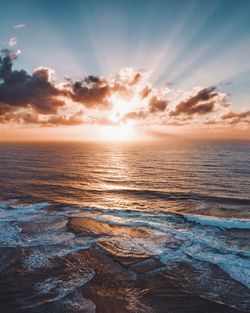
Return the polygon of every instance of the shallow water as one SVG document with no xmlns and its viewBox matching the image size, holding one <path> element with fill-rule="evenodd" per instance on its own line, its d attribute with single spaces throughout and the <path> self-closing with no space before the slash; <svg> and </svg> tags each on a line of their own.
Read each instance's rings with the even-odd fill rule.
<svg viewBox="0 0 250 313">
<path fill-rule="evenodd" d="M 8 288 L 0 293 L 3 312 L 131 312 L 223 312 L 250 311 L 250 245 L 249 241 L 250 225 L 250 144 L 246 142 L 185 143 L 146 144 L 0 144 L 0 188 L 1 192 L 0 213 L 0 255 L 1 282 Z"/>
</svg>

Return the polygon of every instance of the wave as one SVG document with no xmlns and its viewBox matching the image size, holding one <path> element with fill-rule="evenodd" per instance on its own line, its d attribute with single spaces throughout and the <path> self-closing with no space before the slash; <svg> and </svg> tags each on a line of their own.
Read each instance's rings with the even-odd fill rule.
<svg viewBox="0 0 250 313">
<path fill-rule="evenodd" d="M 96 232 L 104 223 L 110 225 L 111 229 L 123 229 L 124 232 L 118 236 L 107 239 L 97 244 L 107 252 L 111 254 L 124 256 L 129 254 L 136 256 L 137 253 L 154 256 L 158 255 L 164 264 L 181 262 L 194 264 L 195 260 L 207 262 L 218 266 L 231 277 L 249 288 L 250 286 L 250 259 L 249 261 L 250 251 L 249 246 L 247 243 L 250 226 L 250 220 L 244 219 L 230 219 L 189 214 L 175 214 L 167 212 L 163 212 L 132 210 L 120 210 L 80 207 L 78 211 L 76 209 L 65 214 L 77 220 L 79 224 L 82 219 L 82 225 L 88 229 L 86 222 L 86 218 L 90 219 L 98 225 L 94 228 Z M 142 239 L 132 230 L 136 227 L 145 230 L 149 235 Z M 232 235 L 231 230 L 246 230 L 240 237 Z"/>
<path fill-rule="evenodd" d="M 206 226 L 213 226 L 226 229 L 234 229 L 232 228 L 239 229 L 250 229 L 250 219 L 229 218 L 221 218 L 217 217 L 200 215 L 188 214 L 180 214 L 188 221 L 198 223 L 198 224 Z"/>
<path fill-rule="evenodd" d="M 245 205 L 250 205 L 250 199 L 246 198 L 236 197 L 218 196 L 191 192 L 184 192 L 172 191 L 170 192 L 162 190 L 162 191 L 151 189 L 129 189 L 124 188 L 122 189 L 108 189 L 110 190 L 97 189 L 87 190 L 96 193 L 102 192 L 100 193 L 114 194 L 129 195 L 151 199 L 157 199 L 177 201 L 182 200 L 186 201 L 184 200 L 204 201 L 208 203 L 226 204 Z"/>
<path fill-rule="evenodd" d="M 25 248 L 25 258 L 21 264 L 25 270 L 32 272 L 53 266 L 53 260 L 94 246 L 117 258 L 130 259 L 158 258 L 164 267 L 182 263 L 195 267 L 203 264 L 205 269 L 205 264 L 215 266 L 228 276 L 222 286 L 226 285 L 229 280 L 236 284 L 250 288 L 250 251 L 248 242 L 250 225 L 250 220 L 244 219 L 232 219 L 190 214 L 179 214 L 168 212 L 148 210 L 120 209 L 109 209 L 93 207 L 69 206 L 60 207 L 60 210 L 50 210 L 50 204 L 46 202 L 33 204 L 18 204 L 18 202 L 10 202 L 0 206 L 0 247 Z M 59 289 L 59 283 L 56 279 L 41 281 L 36 287 L 39 292 L 44 293 L 55 290 L 54 295 L 48 297 L 48 302 L 59 300 L 61 294 L 63 299 L 73 287 L 73 282 L 80 286 L 85 282 L 75 277 L 70 277 L 71 284 L 63 286 L 63 291 Z M 197 281 L 206 279 L 208 286 L 213 277 L 212 269 L 207 266 L 207 273 L 201 277 L 195 278 Z M 223 294 L 223 288 L 213 293 Z M 217 295 L 213 295 L 215 300 Z"/>
</svg>

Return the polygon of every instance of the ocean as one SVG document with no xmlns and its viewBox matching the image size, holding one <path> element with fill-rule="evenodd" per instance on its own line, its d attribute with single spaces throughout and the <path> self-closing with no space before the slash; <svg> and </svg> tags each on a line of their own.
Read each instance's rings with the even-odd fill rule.
<svg viewBox="0 0 250 313">
<path fill-rule="evenodd" d="M 178 313 L 227 312 L 250 312 L 250 141 L 183 142 L 168 142 L 134 143 L 0 143 L 0 312 L 61 312 L 132 313 L 155 312 Z"/>
</svg>

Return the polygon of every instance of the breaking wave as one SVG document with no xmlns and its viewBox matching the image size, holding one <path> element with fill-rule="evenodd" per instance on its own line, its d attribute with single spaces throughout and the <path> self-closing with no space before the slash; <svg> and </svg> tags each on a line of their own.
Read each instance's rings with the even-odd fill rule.
<svg viewBox="0 0 250 313">
<path fill-rule="evenodd" d="M 168 275 L 189 292 L 191 287 L 194 293 L 211 300 L 221 302 L 231 306 L 250 309 L 250 301 L 242 301 L 238 289 L 244 297 L 249 296 L 250 280 L 250 255 L 249 234 L 250 220 L 245 219 L 225 218 L 187 214 L 177 214 L 159 211 L 150 211 L 115 209 L 104 209 L 91 207 L 71 206 L 63 206 L 59 207 L 47 202 L 32 204 L 26 204 L 10 201 L 0 203 L 0 242 L 1 248 L 23 248 L 21 263 L 23 269 L 29 273 L 55 267 L 55 261 L 94 247 L 103 251 L 112 257 L 128 264 L 142 261 L 149 258 L 158 259 L 159 265 L 155 270 L 159 271 L 169 269 Z M 48 277 L 38 283 L 33 287 L 36 292 L 43 294 L 42 299 L 37 305 L 62 300 L 92 280 L 94 276 L 94 269 L 89 266 L 87 272 L 78 275 L 73 267 L 71 272 Z M 215 272 L 219 270 L 222 276 L 216 289 L 213 288 L 216 278 Z M 190 269 L 177 276 L 180 264 L 186 264 Z M 200 291 L 200 285 L 207 286 Z M 193 274 L 188 277 L 192 268 Z M 88 305 L 92 303 L 85 299 Z M 183 280 L 179 281 L 182 274 Z"/>
</svg>

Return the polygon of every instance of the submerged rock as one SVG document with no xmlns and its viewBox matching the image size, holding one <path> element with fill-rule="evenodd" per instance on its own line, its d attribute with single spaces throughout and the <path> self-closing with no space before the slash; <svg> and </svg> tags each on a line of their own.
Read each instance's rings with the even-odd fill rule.
<svg viewBox="0 0 250 313">
<path fill-rule="evenodd" d="M 144 238 L 149 237 L 149 233 L 144 229 L 130 226 L 122 225 L 118 225 L 106 222 L 96 220 L 91 218 L 79 217 L 73 217 L 69 219 L 68 225 L 69 229 L 75 232 L 79 232 L 83 234 L 90 234 L 94 236 L 109 235 L 109 236 L 114 235 L 114 236 L 121 235 L 128 235 L 133 237 L 133 236 L 141 238 Z"/>
</svg>

